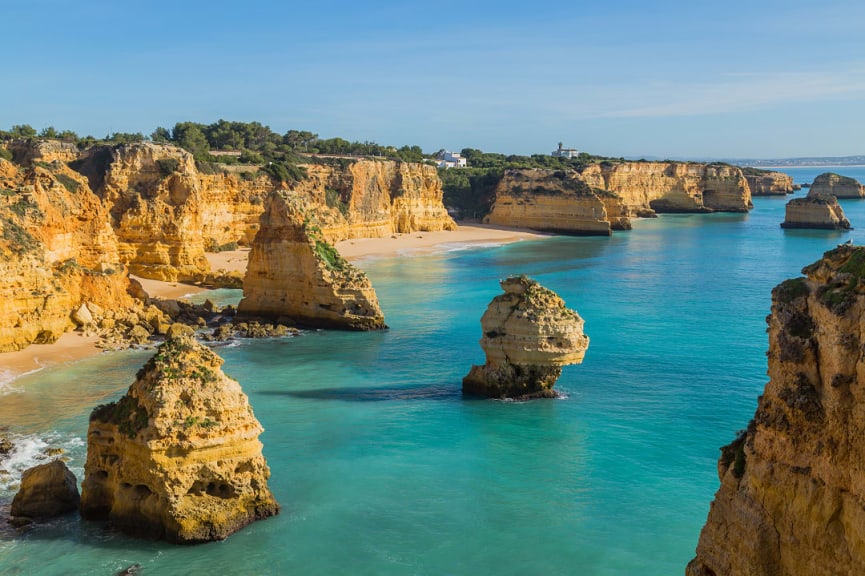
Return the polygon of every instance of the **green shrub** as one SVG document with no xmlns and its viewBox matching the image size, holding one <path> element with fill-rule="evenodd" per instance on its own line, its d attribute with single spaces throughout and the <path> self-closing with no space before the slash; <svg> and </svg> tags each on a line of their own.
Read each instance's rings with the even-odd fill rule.
<svg viewBox="0 0 865 576">
<path fill-rule="evenodd" d="M 71 177 L 65 174 L 55 174 L 56 179 L 71 193 L 76 194 L 80 186 L 80 183 Z"/>
<path fill-rule="evenodd" d="M 173 158 L 164 158 L 156 161 L 160 174 L 164 178 L 178 171 L 180 164 L 180 160 Z"/>
</svg>

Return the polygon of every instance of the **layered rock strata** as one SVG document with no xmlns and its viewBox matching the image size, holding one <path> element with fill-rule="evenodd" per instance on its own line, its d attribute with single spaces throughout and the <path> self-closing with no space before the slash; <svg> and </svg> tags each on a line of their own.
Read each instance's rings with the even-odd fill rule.
<svg viewBox="0 0 865 576">
<path fill-rule="evenodd" d="M 369 330 L 386 328 L 383 315 L 371 284 L 365 274 L 342 258 L 333 246 L 324 239 L 314 211 L 307 200 L 300 194 L 276 190 L 266 200 L 260 228 L 253 244 L 243 285 L 244 297 L 237 308 L 240 316 L 271 318 L 313 327 L 359 330 Z"/>
<path fill-rule="evenodd" d="M 686 567 L 688 576 L 745 575 L 749 576 L 865 574 L 865 444 L 861 440 L 865 431 L 865 362 L 862 352 L 865 341 L 865 247 L 843 245 L 824 254 L 822 259 L 802 270 L 806 276 L 785 281 L 773 290 L 769 325 L 768 381 L 753 419 L 735 441 L 723 448 L 717 467 L 721 482 L 698 542 L 696 558 Z"/>
<path fill-rule="evenodd" d="M 852 178 L 843 176 L 833 173 L 824 173 L 817 176 L 811 185 L 809 193 L 831 195 L 837 198 L 861 198 L 865 197 L 865 187 L 856 180 Z"/>
<path fill-rule="evenodd" d="M 132 300 L 127 294 L 128 283 L 108 214 L 83 177 L 59 162 L 22 169 L 0 158 L 0 352 L 20 349 L 32 343 L 50 343 L 75 326 L 70 315 L 86 301 L 102 308 L 121 308 L 131 306 Z"/>
<path fill-rule="evenodd" d="M 610 235 L 613 229 L 630 229 L 630 221 L 623 209 L 621 199 L 612 194 L 594 190 L 582 180 L 576 172 L 569 172 L 534 169 L 530 170 L 507 170 L 495 189 L 495 201 L 489 214 L 485 217 L 484 222 L 489 224 L 513 227 L 521 227 L 558 233 L 578 235 Z"/>
<path fill-rule="evenodd" d="M 249 523 L 278 513 L 279 507 L 267 486 L 269 469 L 262 454 L 262 445 L 258 438 L 263 430 L 239 384 L 221 372 L 222 359 L 197 342 L 187 326 L 173 325 L 166 341 L 138 374 L 136 380 L 119 401 L 96 408 L 91 415 L 80 513 L 85 519 L 105 520 L 133 535 L 182 543 L 191 543 L 223 539 Z"/>
<path fill-rule="evenodd" d="M 631 162 L 603 163 L 589 165 L 580 176 L 590 187 L 617 195 L 633 214 L 650 209 L 660 213 L 695 212 L 746 212 L 752 208 L 751 195 L 747 180 L 739 167 L 722 164 L 709 164 L 674 162 Z"/>
<path fill-rule="evenodd" d="M 67 467 L 65 463 L 59 460 L 55 460 L 51 462 L 35 466 L 26 470 L 22 476 L 20 487 L 13 500 L 11 507 L 12 523 L 16 525 L 24 525 L 36 520 L 46 519 L 75 511 L 78 507 L 80 498 L 76 477 Z"/>
<path fill-rule="evenodd" d="M 497 398 L 535 398 L 556 396 L 553 386 L 561 374 L 562 366 L 582 363 L 590 339 L 583 332 L 584 322 L 577 312 L 566 307 L 564 302 L 558 295 L 525 276 L 507 278 L 500 283 L 504 293 L 494 298 L 481 319 L 483 336 L 480 342 L 486 356 L 486 364 L 473 366 L 463 381 L 463 392 Z"/>
<path fill-rule="evenodd" d="M 847 230 L 851 228 L 850 222 L 846 218 L 842 208 L 834 196 L 823 194 L 814 194 L 812 190 L 806 198 L 797 198 L 789 201 L 786 206 L 785 221 L 780 224 L 782 228 Z"/>
<path fill-rule="evenodd" d="M 752 196 L 769 196 L 790 194 L 796 189 L 791 176 L 777 171 L 755 171 L 752 169 L 744 173 Z"/>
</svg>

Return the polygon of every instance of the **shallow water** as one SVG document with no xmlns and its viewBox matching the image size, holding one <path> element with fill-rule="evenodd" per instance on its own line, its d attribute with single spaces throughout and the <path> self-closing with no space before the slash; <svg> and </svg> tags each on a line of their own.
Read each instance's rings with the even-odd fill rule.
<svg viewBox="0 0 865 576">
<path fill-rule="evenodd" d="M 369 259 L 362 264 L 375 285 L 391 329 L 383 333 L 307 332 L 297 338 L 243 342 L 216 350 L 225 358 L 224 370 L 240 380 L 266 430 L 262 438 L 272 474 L 271 487 L 283 507 L 282 515 L 250 526 L 223 542 L 187 548 L 133 540 L 72 516 L 21 534 L 0 527 L 0 574 L 109 574 L 138 562 L 144 574 L 408 574 L 680 574 L 690 559 L 715 489 L 718 449 L 746 426 L 765 383 L 766 320 L 772 287 L 847 238 L 865 243 L 865 201 L 841 201 L 850 221 L 863 227 L 848 233 L 781 230 L 785 198 L 756 198 L 751 214 L 675 215 L 636 222 L 633 231 L 608 238 L 557 238 L 408 258 Z M 459 383 L 472 363 L 482 362 L 479 318 L 504 276 L 524 272 L 556 291 L 583 316 L 591 343 L 583 365 L 566 367 L 558 386 L 566 398 L 522 403 L 463 399 Z M 0 420 L 24 440 L 25 451 L 0 466 L 14 473 L 33 463 L 45 445 L 65 448 L 73 471 L 81 477 L 87 417 L 93 406 L 120 396 L 150 352 L 110 354 L 18 379 L 0 395 Z M 15 474 L 0 480 L 0 510 L 12 499 Z M 864 180 L 865 169 L 833 169 Z M 808 182 L 820 169 L 794 177 Z"/>
</svg>

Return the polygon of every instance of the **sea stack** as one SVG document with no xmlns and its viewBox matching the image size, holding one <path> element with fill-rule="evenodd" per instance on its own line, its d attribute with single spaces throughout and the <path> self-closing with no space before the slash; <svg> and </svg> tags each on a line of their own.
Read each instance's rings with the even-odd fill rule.
<svg viewBox="0 0 865 576">
<path fill-rule="evenodd" d="M 825 253 L 821 260 L 803 269 L 804 277 L 788 280 L 773 289 L 771 314 L 767 320 L 769 326 L 768 381 L 753 418 L 736 440 L 721 449 L 718 470 L 721 483 L 698 542 L 696 558 L 686 567 L 688 576 L 749 575 L 753 576 L 865 574 L 865 466 L 865 442 L 861 441 L 865 427 L 865 359 L 862 354 L 865 337 L 862 327 L 865 310 L 865 247 L 844 245 Z"/>
<path fill-rule="evenodd" d="M 387 328 L 372 285 L 364 273 L 341 257 L 335 248 L 325 240 L 307 201 L 300 195 L 284 191 L 274 191 L 267 197 L 260 228 L 255 236 L 243 285 L 244 297 L 238 308 L 238 314 L 245 317 L 263 317 L 281 322 L 286 321 L 309 327 L 354 330 L 371 330 Z"/>
<path fill-rule="evenodd" d="M 165 342 L 137 375 L 137 379 L 119 401 L 97 407 L 91 415 L 80 512 L 85 519 L 106 520 L 132 535 L 181 543 L 194 543 L 223 539 L 249 523 L 278 513 L 279 507 L 267 486 L 269 472 L 258 437 L 263 431 L 240 385 L 221 372 L 222 359 L 195 340 L 191 328 L 176 323 L 171 328 Z"/>
<path fill-rule="evenodd" d="M 590 339 L 583 332 L 584 321 L 577 312 L 566 307 L 564 302 L 557 294 L 525 276 L 513 276 L 500 282 L 504 293 L 494 298 L 481 319 L 483 334 L 480 344 L 486 355 L 486 364 L 473 366 L 463 381 L 463 392 L 495 398 L 510 398 L 523 399 L 556 397 L 553 387 L 565 365 L 582 363 Z"/>
<path fill-rule="evenodd" d="M 786 206 L 785 219 L 780 227 L 790 229 L 823 229 L 846 230 L 851 228 L 850 222 L 846 217 L 842 208 L 835 197 L 827 194 L 815 193 L 813 188 L 805 198 L 798 198 L 790 200 Z"/>
<path fill-rule="evenodd" d="M 10 523 L 19 526 L 35 521 L 62 515 L 77 510 L 80 499 L 76 477 L 60 459 L 30 468 L 23 473 L 20 487 L 13 500 L 10 511 L 12 516 Z"/>
<path fill-rule="evenodd" d="M 811 185 L 811 192 L 815 194 L 826 194 L 834 196 L 837 198 L 855 198 L 857 199 L 865 197 L 865 187 L 856 180 L 852 178 L 843 176 L 833 173 L 824 173 L 817 176 Z"/>
</svg>

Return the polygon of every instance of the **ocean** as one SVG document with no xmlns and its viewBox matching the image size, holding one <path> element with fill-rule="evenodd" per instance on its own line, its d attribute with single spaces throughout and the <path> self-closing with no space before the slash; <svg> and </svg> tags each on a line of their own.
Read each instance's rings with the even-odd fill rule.
<svg viewBox="0 0 865 576">
<path fill-rule="evenodd" d="M 360 263 L 374 284 L 391 330 L 378 333 L 305 332 L 295 338 L 242 341 L 215 349 L 225 360 L 224 370 L 240 381 L 266 431 L 261 438 L 272 475 L 269 485 L 282 506 L 281 515 L 252 525 L 221 542 L 188 547 L 132 539 L 72 515 L 21 533 L 0 526 L 0 573 L 7 575 L 111 574 L 137 563 L 143 575 L 203 574 L 514 575 L 680 575 L 693 552 L 716 488 L 718 450 L 747 425 L 766 380 L 766 324 L 773 287 L 848 238 L 865 244 L 865 201 L 840 201 L 855 229 L 849 232 L 781 230 L 786 198 L 756 197 L 750 214 L 669 215 L 634 222 L 634 230 L 609 237 L 557 237 L 496 247 L 472 247 L 419 257 L 366 259 Z M 583 318 L 591 342 L 583 364 L 566 367 L 558 384 L 562 399 L 510 402 L 462 398 L 460 381 L 473 363 L 482 363 L 480 316 L 499 290 L 498 280 L 512 274 L 527 274 L 561 295 Z M 109 354 L 24 376 L 0 388 L 0 424 L 9 426 L 21 447 L 0 466 L 0 515 L 7 513 L 17 473 L 36 462 L 46 446 L 63 448 L 73 471 L 82 479 L 88 414 L 95 405 L 120 397 L 152 351 Z M 808 182 L 825 169 L 788 169 L 797 182 Z M 832 169 L 865 182 L 865 167 Z M 237 292 L 223 292 L 225 302 L 237 298 Z"/>
</svg>

